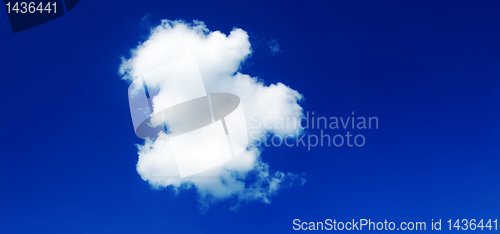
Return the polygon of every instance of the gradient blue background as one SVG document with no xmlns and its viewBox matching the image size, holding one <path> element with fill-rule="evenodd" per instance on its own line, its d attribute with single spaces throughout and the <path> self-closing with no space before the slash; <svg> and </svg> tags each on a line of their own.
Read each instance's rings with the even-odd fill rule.
<svg viewBox="0 0 500 234">
<path fill-rule="evenodd" d="M 0 10 L 0 127 L 0 233 L 279 233 L 292 231 L 292 220 L 322 221 L 328 218 L 343 221 L 362 218 L 380 221 L 429 221 L 433 219 L 481 219 L 500 218 L 500 13 L 500 3 L 496 1 L 328 1 L 247 1 L 81 1 L 74 9 L 61 17 L 34 28 L 12 35 L 5 11 Z M 234 200 L 216 204 L 205 214 L 200 214 L 195 190 L 184 191 L 177 196 L 169 189 L 155 191 L 136 173 L 137 151 L 135 144 L 143 142 L 134 135 L 128 106 L 127 85 L 117 74 L 121 56 L 128 57 L 130 49 L 147 38 L 150 28 L 164 19 L 203 20 L 210 29 L 229 33 L 234 26 L 249 32 L 254 52 L 242 68 L 242 72 L 265 79 L 267 83 L 283 82 L 304 95 L 303 107 L 316 115 L 350 117 L 353 110 L 356 116 L 378 116 L 379 130 L 350 131 L 366 136 L 366 145 L 360 148 L 338 147 L 313 148 L 309 153 L 305 147 L 265 148 L 262 158 L 275 170 L 308 174 L 305 186 L 281 190 L 270 205 L 254 202 L 242 206 L 237 212 L 228 211 Z M 276 38 L 283 52 L 273 55 L 266 42 Z M 330 130 L 330 134 L 346 134 L 344 130 Z"/>
</svg>

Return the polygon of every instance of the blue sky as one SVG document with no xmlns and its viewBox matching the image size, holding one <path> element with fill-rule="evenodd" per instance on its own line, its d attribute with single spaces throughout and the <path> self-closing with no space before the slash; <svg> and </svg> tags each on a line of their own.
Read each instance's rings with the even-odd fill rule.
<svg viewBox="0 0 500 234">
<path fill-rule="evenodd" d="M 0 13 L 0 78 L 1 82 L 0 187 L 0 233 L 278 233 L 292 231 L 292 219 L 307 221 L 366 219 L 381 221 L 429 221 L 433 219 L 498 219 L 500 212 L 500 136 L 500 14 L 500 3 L 492 1 L 479 2 L 469 1 L 334 1 L 289 2 L 267 1 L 238 2 L 234 1 L 156 1 L 138 2 L 82 0 L 73 10 L 54 20 L 23 32 L 11 33 L 7 13 Z M 364 147 L 317 147 L 308 151 L 306 147 L 266 147 L 261 157 L 274 170 L 306 174 L 307 183 L 280 190 L 270 204 L 251 202 L 242 205 L 236 212 L 229 210 L 234 203 L 231 199 L 213 205 L 206 214 L 200 213 L 195 190 L 183 190 L 178 196 L 171 189 L 155 190 L 136 173 L 137 145 L 144 142 L 133 133 L 127 94 L 128 85 L 118 73 L 122 57 L 129 57 L 131 49 L 148 38 L 150 28 L 159 25 L 161 19 L 204 21 L 208 28 L 228 34 L 235 26 L 248 32 L 253 52 L 240 69 L 244 73 L 264 79 L 267 84 L 282 82 L 301 93 L 305 97 L 300 104 L 307 111 L 326 117 L 375 116 L 379 118 L 379 129 L 350 131 L 367 137 Z M 279 44 L 280 52 L 274 54 L 269 47 L 271 39 Z M 332 134 L 345 134 L 346 130 L 327 130 Z M 317 130 L 309 129 L 307 134 L 320 134 Z"/>
</svg>

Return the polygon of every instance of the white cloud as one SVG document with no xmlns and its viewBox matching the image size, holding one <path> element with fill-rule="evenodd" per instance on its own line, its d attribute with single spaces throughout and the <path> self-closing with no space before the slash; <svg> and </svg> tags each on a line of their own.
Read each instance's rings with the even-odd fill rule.
<svg viewBox="0 0 500 234">
<path fill-rule="evenodd" d="M 303 97 L 300 93 L 281 83 L 273 84 L 267 86 L 259 79 L 239 72 L 240 65 L 251 53 L 251 46 L 248 39 L 248 34 L 241 29 L 234 28 L 228 36 L 218 31 L 209 31 L 203 22 L 195 21 L 190 24 L 180 21 L 172 21 L 164 20 L 161 25 L 153 29 L 149 38 L 132 51 L 131 58 L 123 60 L 120 69 L 123 79 L 131 81 L 136 79 L 145 73 L 164 64 L 194 55 L 196 59 L 207 93 L 233 93 L 240 97 L 245 116 L 249 134 L 255 130 L 261 138 L 267 133 L 280 135 L 295 134 L 298 126 L 294 125 L 276 129 L 268 129 L 262 125 L 257 129 L 250 126 L 257 126 L 256 122 L 262 123 L 266 118 L 268 126 L 278 122 L 280 118 L 299 118 L 303 115 L 302 108 L 297 102 Z M 175 190 L 194 187 L 198 191 L 201 207 L 205 210 L 212 204 L 221 200 L 229 198 L 237 198 L 238 203 L 234 207 L 238 206 L 240 202 L 256 200 L 266 203 L 270 203 L 270 199 L 283 187 L 287 187 L 294 183 L 304 184 L 305 180 L 302 175 L 272 171 L 266 163 L 260 159 L 261 149 L 254 147 L 250 147 L 239 156 L 225 164 L 195 176 L 182 178 L 178 177 L 179 173 L 166 141 L 162 140 L 146 140 L 143 145 L 139 146 L 137 170 L 141 177 L 155 188 L 171 187 Z M 165 100 L 161 90 L 153 100 L 153 106 L 163 106 Z M 157 85 L 161 87 L 162 80 L 157 80 Z"/>
</svg>

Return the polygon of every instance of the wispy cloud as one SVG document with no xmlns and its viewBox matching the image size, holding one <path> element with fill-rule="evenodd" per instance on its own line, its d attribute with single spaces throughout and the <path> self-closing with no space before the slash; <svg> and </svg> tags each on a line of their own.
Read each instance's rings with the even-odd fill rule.
<svg viewBox="0 0 500 234">
<path fill-rule="evenodd" d="M 278 43 L 276 39 L 271 39 L 271 41 L 270 39 L 268 43 L 272 54 L 276 54 L 281 52 L 280 47 L 280 45 Z"/>
</svg>

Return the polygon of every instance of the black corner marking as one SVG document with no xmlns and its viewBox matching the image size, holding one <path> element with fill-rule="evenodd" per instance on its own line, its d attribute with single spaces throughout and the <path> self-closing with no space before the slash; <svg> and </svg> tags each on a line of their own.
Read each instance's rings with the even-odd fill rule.
<svg viewBox="0 0 500 234">
<path fill-rule="evenodd" d="M 4 6 L 8 16 L 12 31 L 14 33 L 35 27 L 55 19 L 65 14 L 62 0 L 47 0 L 43 1 L 37 0 L 4 0 Z M 78 4 L 79 0 L 64 0 L 68 12 Z"/>
<path fill-rule="evenodd" d="M 78 4 L 79 0 L 64 0 L 67 11 L 70 11 L 72 9 Z"/>
</svg>

